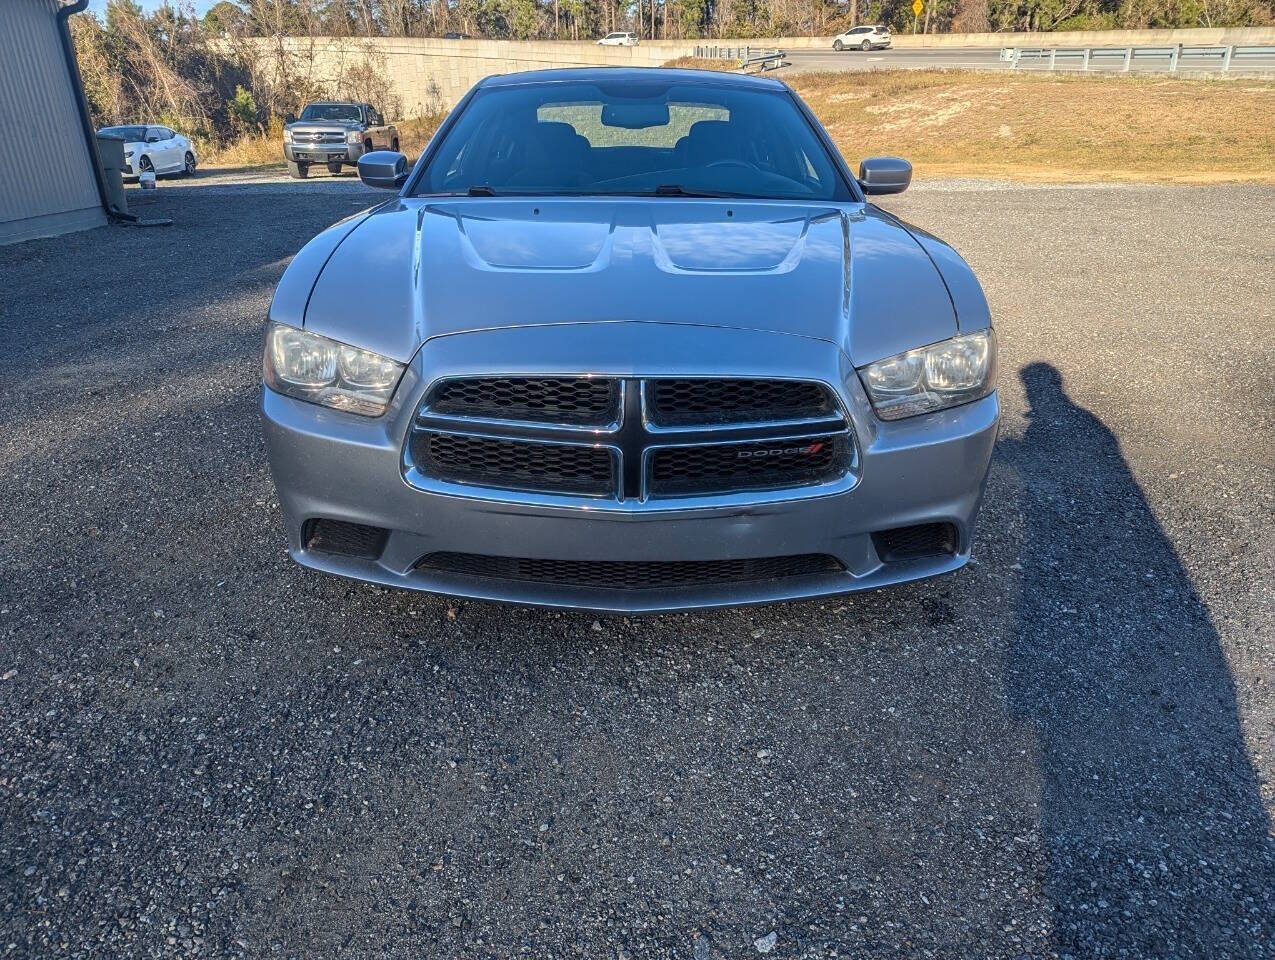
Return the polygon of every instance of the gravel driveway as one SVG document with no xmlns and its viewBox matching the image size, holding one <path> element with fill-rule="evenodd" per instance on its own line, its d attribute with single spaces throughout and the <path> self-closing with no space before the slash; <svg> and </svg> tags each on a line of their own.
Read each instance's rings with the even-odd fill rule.
<svg viewBox="0 0 1275 960">
<path fill-rule="evenodd" d="M 1275 704 L 1275 229 L 1273 188 L 974 189 L 930 183 L 887 206 L 957 244 L 983 277 L 1000 328 L 1005 417 L 972 566 L 947 579 L 845 600 L 655 618 L 605 619 L 396 593 L 304 572 L 288 561 L 258 424 L 259 346 L 271 290 L 292 253 L 321 227 L 380 198 L 349 178 L 292 184 L 267 178 L 129 194 L 136 211 L 176 223 L 149 229 L 114 227 L 0 249 L 3 522 L 0 526 L 0 957 L 758 957 L 1261 957 L 1275 954 Z"/>
</svg>

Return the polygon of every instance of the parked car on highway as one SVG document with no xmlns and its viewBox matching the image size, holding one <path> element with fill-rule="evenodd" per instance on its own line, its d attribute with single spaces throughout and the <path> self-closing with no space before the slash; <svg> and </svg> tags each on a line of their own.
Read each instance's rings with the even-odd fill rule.
<svg viewBox="0 0 1275 960">
<path fill-rule="evenodd" d="M 998 424 L 996 345 L 987 302 L 970 267 L 946 244 L 869 203 L 869 196 L 905 190 L 912 168 L 898 158 L 867 158 L 854 177 L 811 112 L 785 84 L 769 78 L 679 70 L 589 68 L 489 76 L 459 102 L 410 173 L 401 153 L 375 151 L 358 161 L 364 183 L 397 190 L 397 197 L 336 224 L 309 242 L 286 268 L 269 310 L 262 405 L 266 442 L 293 559 L 310 568 L 391 586 L 526 603 L 620 611 L 650 611 L 812 597 L 890 585 L 953 571 L 966 564 Z"/>
<path fill-rule="evenodd" d="M 124 140 L 125 176 L 133 177 L 150 172 L 157 174 L 182 173 L 192 177 L 197 170 L 198 160 L 195 146 L 188 138 L 166 126 L 141 124 L 105 127 L 98 130 L 98 134 Z"/>
<path fill-rule="evenodd" d="M 639 39 L 635 32 L 612 32 L 597 41 L 597 45 L 631 46 L 638 45 Z"/>
<path fill-rule="evenodd" d="M 312 163 L 323 163 L 332 174 L 339 174 L 343 166 L 355 164 L 364 153 L 377 149 L 399 150 L 398 130 L 394 124 L 386 123 L 380 112 L 372 104 L 361 102 L 317 102 L 306 105 L 298 119 L 284 126 L 284 154 L 292 178 L 305 178 Z"/>
<path fill-rule="evenodd" d="M 852 28 L 834 38 L 832 46 L 834 50 L 839 52 L 845 49 L 859 49 L 865 51 L 876 49 L 886 49 L 891 46 L 892 38 L 889 28 L 884 25 L 866 25 Z"/>
</svg>

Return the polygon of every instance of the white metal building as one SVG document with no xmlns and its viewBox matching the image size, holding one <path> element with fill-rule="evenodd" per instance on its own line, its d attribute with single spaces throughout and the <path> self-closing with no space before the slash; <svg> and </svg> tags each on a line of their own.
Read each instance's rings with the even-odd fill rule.
<svg viewBox="0 0 1275 960">
<path fill-rule="evenodd" d="M 57 14 L 62 5 L 56 0 L 0 0 L 0 244 L 94 227 L 107 222 L 95 157 L 90 151 L 78 102 L 78 79 L 66 58 Z"/>
</svg>

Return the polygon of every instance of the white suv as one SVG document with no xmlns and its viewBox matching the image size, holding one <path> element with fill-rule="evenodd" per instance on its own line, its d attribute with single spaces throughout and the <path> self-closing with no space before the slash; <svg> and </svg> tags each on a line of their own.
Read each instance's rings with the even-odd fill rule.
<svg viewBox="0 0 1275 960">
<path fill-rule="evenodd" d="M 855 27 L 835 37 L 832 45 L 834 50 L 839 51 L 849 48 L 856 48 L 866 51 L 874 49 L 885 49 L 891 47 L 891 35 L 888 27 L 883 25 L 872 25 Z"/>
<path fill-rule="evenodd" d="M 630 46 L 637 45 L 639 41 L 637 35 L 632 32 L 612 32 L 597 41 L 598 45 Z"/>
</svg>

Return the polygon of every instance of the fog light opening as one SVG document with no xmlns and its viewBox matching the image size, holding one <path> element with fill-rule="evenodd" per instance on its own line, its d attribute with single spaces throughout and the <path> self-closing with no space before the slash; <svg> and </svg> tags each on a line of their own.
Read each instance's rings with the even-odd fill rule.
<svg viewBox="0 0 1275 960">
<path fill-rule="evenodd" d="M 390 533 L 388 529 L 379 527 L 329 519 L 315 518 L 305 522 L 302 539 L 306 550 L 369 559 L 379 559 Z"/>
<path fill-rule="evenodd" d="M 873 544 L 881 561 L 886 563 L 907 561 L 924 558 L 955 555 L 959 541 L 956 528 L 952 523 L 930 523 L 889 529 L 872 533 Z"/>
</svg>

